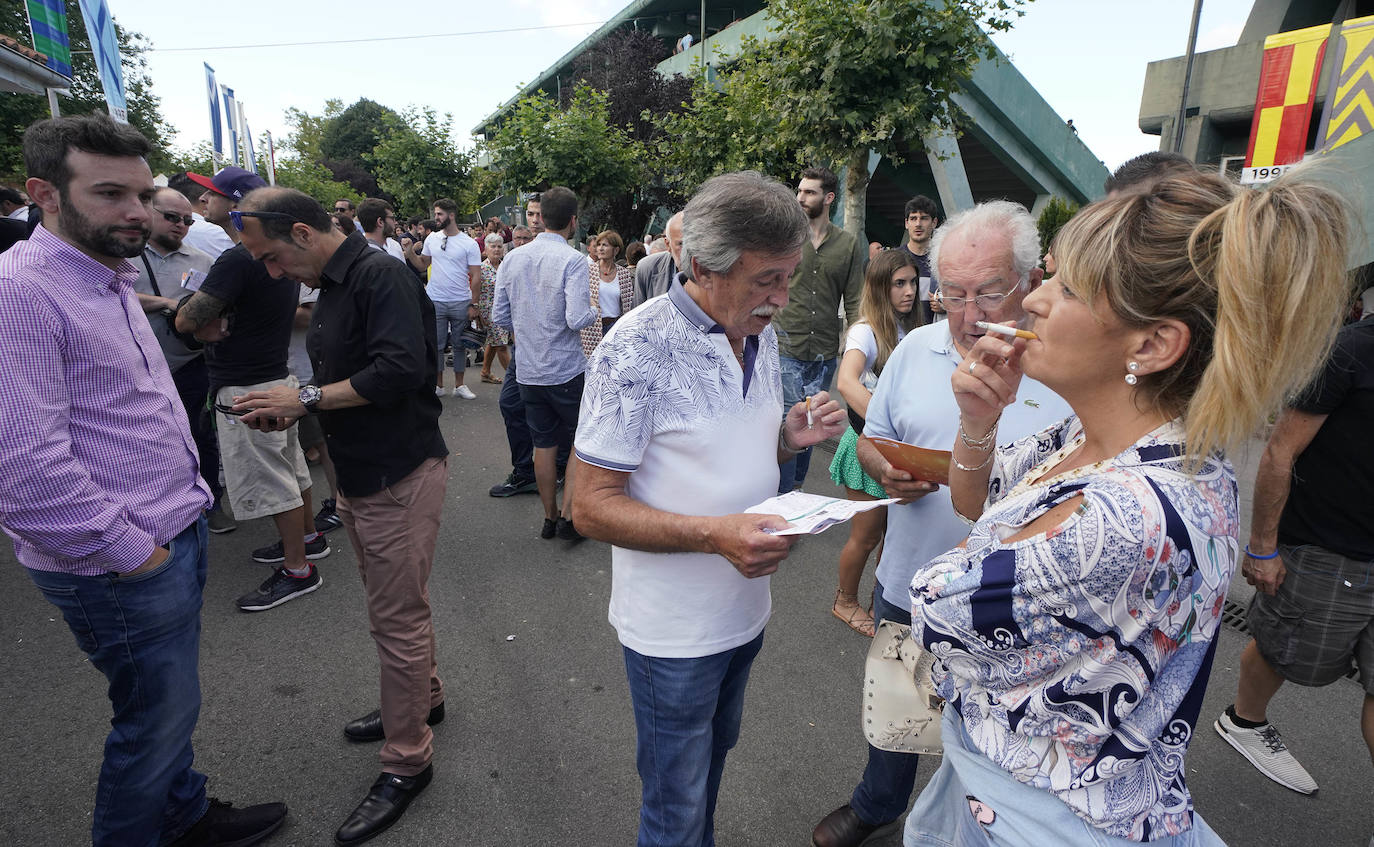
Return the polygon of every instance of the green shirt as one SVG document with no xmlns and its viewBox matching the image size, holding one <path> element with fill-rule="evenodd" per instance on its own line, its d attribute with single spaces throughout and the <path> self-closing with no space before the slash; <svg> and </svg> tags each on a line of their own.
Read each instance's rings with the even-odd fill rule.
<svg viewBox="0 0 1374 847">
<path fill-rule="evenodd" d="M 848 322 L 853 323 L 858 317 L 867 249 L 854 236 L 831 223 L 819 249 L 814 247 L 809 237 L 803 247 L 801 261 L 789 284 L 789 303 L 775 319 L 781 356 L 802 361 L 834 359 L 839 353 L 841 326 L 839 307 L 842 299 Z"/>
</svg>

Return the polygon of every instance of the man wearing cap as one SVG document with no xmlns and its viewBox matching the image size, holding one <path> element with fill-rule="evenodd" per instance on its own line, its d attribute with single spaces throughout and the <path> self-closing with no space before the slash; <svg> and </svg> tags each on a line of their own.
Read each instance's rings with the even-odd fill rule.
<svg viewBox="0 0 1374 847">
<path fill-rule="evenodd" d="M 259 175 L 231 165 L 210 178 L 188 173 L 189 178 L 207 188 L 206 219 L 220 226 L 236 245 L 219 256 L 199 290 L 183 301 L 176 317 L 176 329 L 205 341 L 210 387 L 216 406 L 216 427 L 228 494 L 234 515 L 242 521 L 271 515 L 282 540 L 252 552 L 254 561 L 280 565 L 261 586 L 237 599 L 242 611 L 264 611 L 317 589 L 323 582 L 313 562 L 331 553 L 325 536 L 314 529 L 311 498 L 311 479 L 294 426 L 283 431 L 259 432 L 243 424 L 237 415 L 226 413 L 234 396 L 283 385 L 298 386 L 288 369 L 288 348 L 300 290 L 296 281 L 275 278 L 242 246 L 234 220 L 238 203 L 248 191 L 267 185 Z"/>
</svg>

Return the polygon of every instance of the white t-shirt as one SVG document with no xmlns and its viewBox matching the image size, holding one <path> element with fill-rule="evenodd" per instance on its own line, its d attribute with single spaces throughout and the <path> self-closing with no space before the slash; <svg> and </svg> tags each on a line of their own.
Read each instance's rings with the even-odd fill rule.
<svg viewBox="0 0 1374 847">
<path fill-rule="evenodd" d="M 395 258 L 404 262 L 405 258 L 404 252 L 400 244 L 394 238 L 385 238 L 385 251 Z"/>
<path fill-rule="evenodd" d="M 614 280 L 607 282 L 603 280 L 599 282 L 599 302 L 602 318 L 617 318 L 621 316 L 620 303 L 620 288 L 618 283 Z"/>
<path fill-rule="evenodd" d="M 198 213 L 193 212 L 194 221 L 183 240 L 185 244 L 200 250 L 210 256 L 213 261 L 221 254 L 234 246 L 234 242 L 220 226 L 208 222 Z"/>
<path fill-rule="evenodd" d="M 668 295 L 652 299 L 618 320 L 589 360 L 575 444 L 579 459 L 597 466 L 629 474 L 626 491 L 631 498 L 661 511 L 702 516 L 734 515 L 776 494 L 779 473 L 776 452 L 782 397 L 776 334 L 771 327 L 759 336 L 746 396 L 743 374 L 726 337 L 677 284 Z M 694 658 L 713 655 L 748 643 L 762 631 L 772 611 L 768 577 L 746 579 L 722 556 L 703 553 L 652 553 L 613 546 L 609 618 L 622 644 L 639 653 L 662 658 Z"/>
<path fill-rule="evenodd" d="M 421 254 L 432 258 L 431 272 L 427 289 L 430 300 L 437 302 L 471 302 L 473 298 L 469 275 L 470 266 L 481 266 L 482 259 L 476 240 L 461 232 L 449 237 L 441 231 L 432 233 L 425 239 Z"/>
<path fill-rule="evenodd" d="M 306 348 L 306 337 L 308 329 L 299 328 L 293 325 L 288 354 L 288 371 L 302 384 L 313 380 L 313 366 L 309 358 Z M 317 303 L 319 296 L 319 289 L 301 284 L 298 305 Z"/>
<path fill-rule="evenodd" d="M 844 353 L 854 350 L 861 350 L 865 355 L 865 366 L 860 378 L 860 383 L 871 392 L 876 388 L 878 377 L 873 371 L 877 361 L 878 347 L 875 333 L 870 325 L 861 321 L 850 326 L 845 341 Z M 897 331 L 899 344 L 906 334 L 905 329 L 898 324 Z"/>
</svg>

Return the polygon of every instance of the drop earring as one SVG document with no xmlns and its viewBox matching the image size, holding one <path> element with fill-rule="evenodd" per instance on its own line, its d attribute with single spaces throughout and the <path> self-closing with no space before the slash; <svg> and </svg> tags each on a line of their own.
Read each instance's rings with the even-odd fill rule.
<svg viewBox="0 0 1374 847">
<path fill-rule="evenodd" d="M 1128 373 L 1124 377 L 1126 384 L 1133 386 L 1137 384 L 1138 380 L 1136 373 L 1140 367 L 1139 363 L 1135 361 L 1130 361 L 1127 366 Z"/>
</svg>

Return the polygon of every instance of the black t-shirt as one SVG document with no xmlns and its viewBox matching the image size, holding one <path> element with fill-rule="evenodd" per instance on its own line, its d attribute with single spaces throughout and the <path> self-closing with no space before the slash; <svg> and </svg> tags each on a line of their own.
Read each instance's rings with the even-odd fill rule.
<svg viewBox="0 0 1374 847">
<path fill-rule="evenodd" d="M 1374 560 L 1374 442 L 1370 438 L 1370 424 L 1374 419 L 1374 317 L 1348 326 L 1340 331 L 1332 356 L 1318 378 L 1291 406 L 1301 412 L 1327 415 L 1326 420 L 1294 464 L 1290 494 L 1280 520 L 1278 534 L 1280 542 L 1289 545 L 1314 544 L 1354 559 Z"/>
<path fill-rule="evenodd" d="M 924 277 L 929 279 L 929 287 L 922 298 L 918 292 L 919 299 L 928 300 L 938 287 L 938 282 L 931 271 L 929 254 L 918 254 L 911 250 L 906 244 L 902 248 L 913 259 L 918 271 L 918 278 Z"/>
<path fill-rule="evenodd" d="M 222 253 L 210 270 L 200 290 L 227 303 L 229 310 L 229 336 L 223 340 L 207 345 L 205 355 L 211 384 L 217 387 L 250 385 L 284 378 L 288 375 L 287 358 L 295 312 L 299 301 L 300 287 L 295 281 L 271 278 L 262 262 L 252 259 L 245 246 L 237 245 Z"/>
</svg>

